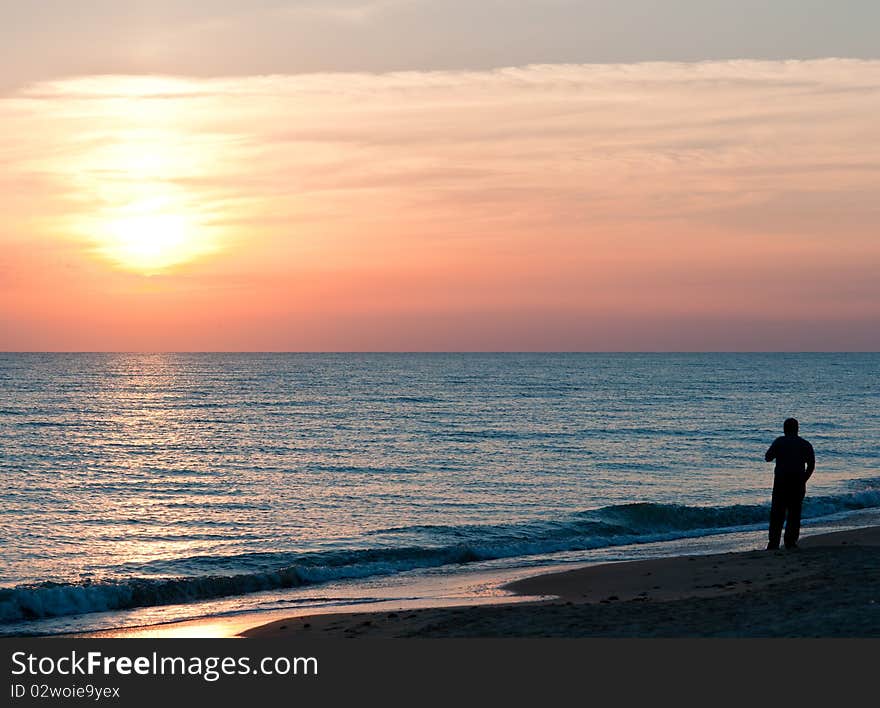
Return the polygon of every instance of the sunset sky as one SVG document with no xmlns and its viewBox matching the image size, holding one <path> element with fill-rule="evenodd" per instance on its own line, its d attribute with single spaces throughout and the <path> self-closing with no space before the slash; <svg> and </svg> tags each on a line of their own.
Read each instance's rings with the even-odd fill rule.
<svg viewBox="0 0 880 708">
<path fill-rule="evenodd" d="M 0 350 L 880 350 L 880 5 L 875 2 L 649 0 L 507 0 L 427 2 L 420 0 L 222 0 L 182 3 L 41 0 L 0 9 L 0 209 Z"/>
</svg>

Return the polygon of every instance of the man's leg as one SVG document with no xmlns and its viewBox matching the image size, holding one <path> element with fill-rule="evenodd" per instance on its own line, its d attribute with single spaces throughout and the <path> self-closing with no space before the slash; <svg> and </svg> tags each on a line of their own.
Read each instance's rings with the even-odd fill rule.
<svg viewBox="0 0 880 708">
<path fill-rule="evenodd" d="M 799 537 L 803 500 L 805 495 L 805 485 L 794 485 L 788 495 L 787 512 L 787 520 L 785 526 L 785 532 L 784 543 L 786 548 L 791 548 L 796 547 Z"/>
<path fill-rule="evenodd" d="M 780 485 L 774 484 L 771 505 L 769 531 L 769 535 L 768 550 L 778 549 L 780 544 L 780 540 L 782 533 L 783 524 L 785 520 L 786 512 L 785 496 Z"/>
</svg>

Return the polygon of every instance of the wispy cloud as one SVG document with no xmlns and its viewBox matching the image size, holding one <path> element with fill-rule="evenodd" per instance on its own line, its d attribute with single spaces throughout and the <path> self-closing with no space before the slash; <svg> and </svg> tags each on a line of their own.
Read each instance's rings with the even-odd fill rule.
<svg viewBox="0 0 880 708">
<path fill-rule="evenodd" d="M 214 257 L 193 263 L 187 274 L 207 286 L 220 281 L 248 289 L 250 309 L 238 302 L 241 318 L 260 316 L 288 323 L 311 317 L 284 302 L 310 302 L 317 317 L 349 317 L 356 311 L 388 325 L 403 313 L 536 312 L 515 340 L 528 349 L 541 319 L 556 311 L 598 322 L 613 312 L 621 318 L 764 318 L 788 297 L 790 314 L 806 324 L 811 316 L 875 323 L 880 313 L 880 288 L 864 277 L 865 263 L 880 264 L 876 184 L 880 163 L 880 62 L 830 59 L 776 62 L 743 61 L 606 65 L 542 65 L 484 71 L 285 75 L 209 79 L 101 76 L 35 84 L 0 102 L 0 161 L 12 190 L 2 241 L 50 241 L 62 237 L 88 245 L 105 223 L 143 217 L 131 204 L 160 204 L 164 211 L 182 212 Z M 556 346 L 590 346 L 589 328 L 571 332 L 558 325 Z M 428 330 L 411 332 L 415 347 Z"/>
<path fill-rule="evenodd" d="M 301 74 L 318 72 L 459 69 L 483 69 L 539 63 L 593 63 L 720 60 L 736 58 L 782 59 L 828 57 L 880 58 L 876 37 L 880 7 L 874 0 L 847 0 L 846 4 L 799 0 L 669 0 L 341 0 L 153 0 L 149 3 L 112 0 L 42 0 L 4 3 L 0 31 L 0 45 L 13 60 L 0 63 L 0 91 L 32 81 L 88 74 L 181 74 L 206 77 L 276 73 Z"/>
</svg>

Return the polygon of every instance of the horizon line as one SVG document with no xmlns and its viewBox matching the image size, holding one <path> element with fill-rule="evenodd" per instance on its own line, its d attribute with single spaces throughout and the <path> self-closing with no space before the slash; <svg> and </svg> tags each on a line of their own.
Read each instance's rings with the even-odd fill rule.
<svg viewBox="0 0 880 708">
<path fill-rule="evenodd" d="M 0 350 L 0 355 L 83 354 L 104 354 L 111 355 L 132 354 L 155 355 L 186 354 L 250 354 L 263 355 L 267 354 L 290 355 L 340 355 L 344 354 L 363 355 L 435 355 L 442 354 L 465 355 L 521 355 L 526 354 L 573 355 L 684 354 L 820 354 L 828 355 L 839 354 L 880 354 L 880 350 L 797 350 L 793 349 L 763 350 L 744 349 L 718 350 L 609 350 L 598 349 L 594 350 Z"/>
</svg>

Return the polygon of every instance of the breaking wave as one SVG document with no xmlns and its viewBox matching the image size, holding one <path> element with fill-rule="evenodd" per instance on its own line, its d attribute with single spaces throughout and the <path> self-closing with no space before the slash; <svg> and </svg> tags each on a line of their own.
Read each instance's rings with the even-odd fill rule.
<svg viewBox="0 0 880 708">
<path fill-rule="evenodd" d="M 736 530 L 767 523 L 768 505 L 695 506 L 649 503 L 630 503 L 581 512 L 559 520 L 502 525 L 415 526 L 392 528 L 370 533 L 366 537 L 377 542 L 376 547 L 306 553 L 272 553 L 187 559 L 165 564 L 172 573 L 175 566 L 198 565 L 203 574 L 174 577 L 130 577 L 126 579 L 72 583 L 50 581 L 0 589 L 0 623 L 151 606 L 178 604 L 345 579 L 391 574 L 423 568 L 666 540 Z M 808 498 L 804 506 L 804 518 L 814 518 L 847 511 L 880 507 L 880 478 L 860 481 L 856 492 Z M 230 567 L 243 568 L 243 572 L 229 573 Z"/>
</svg>

